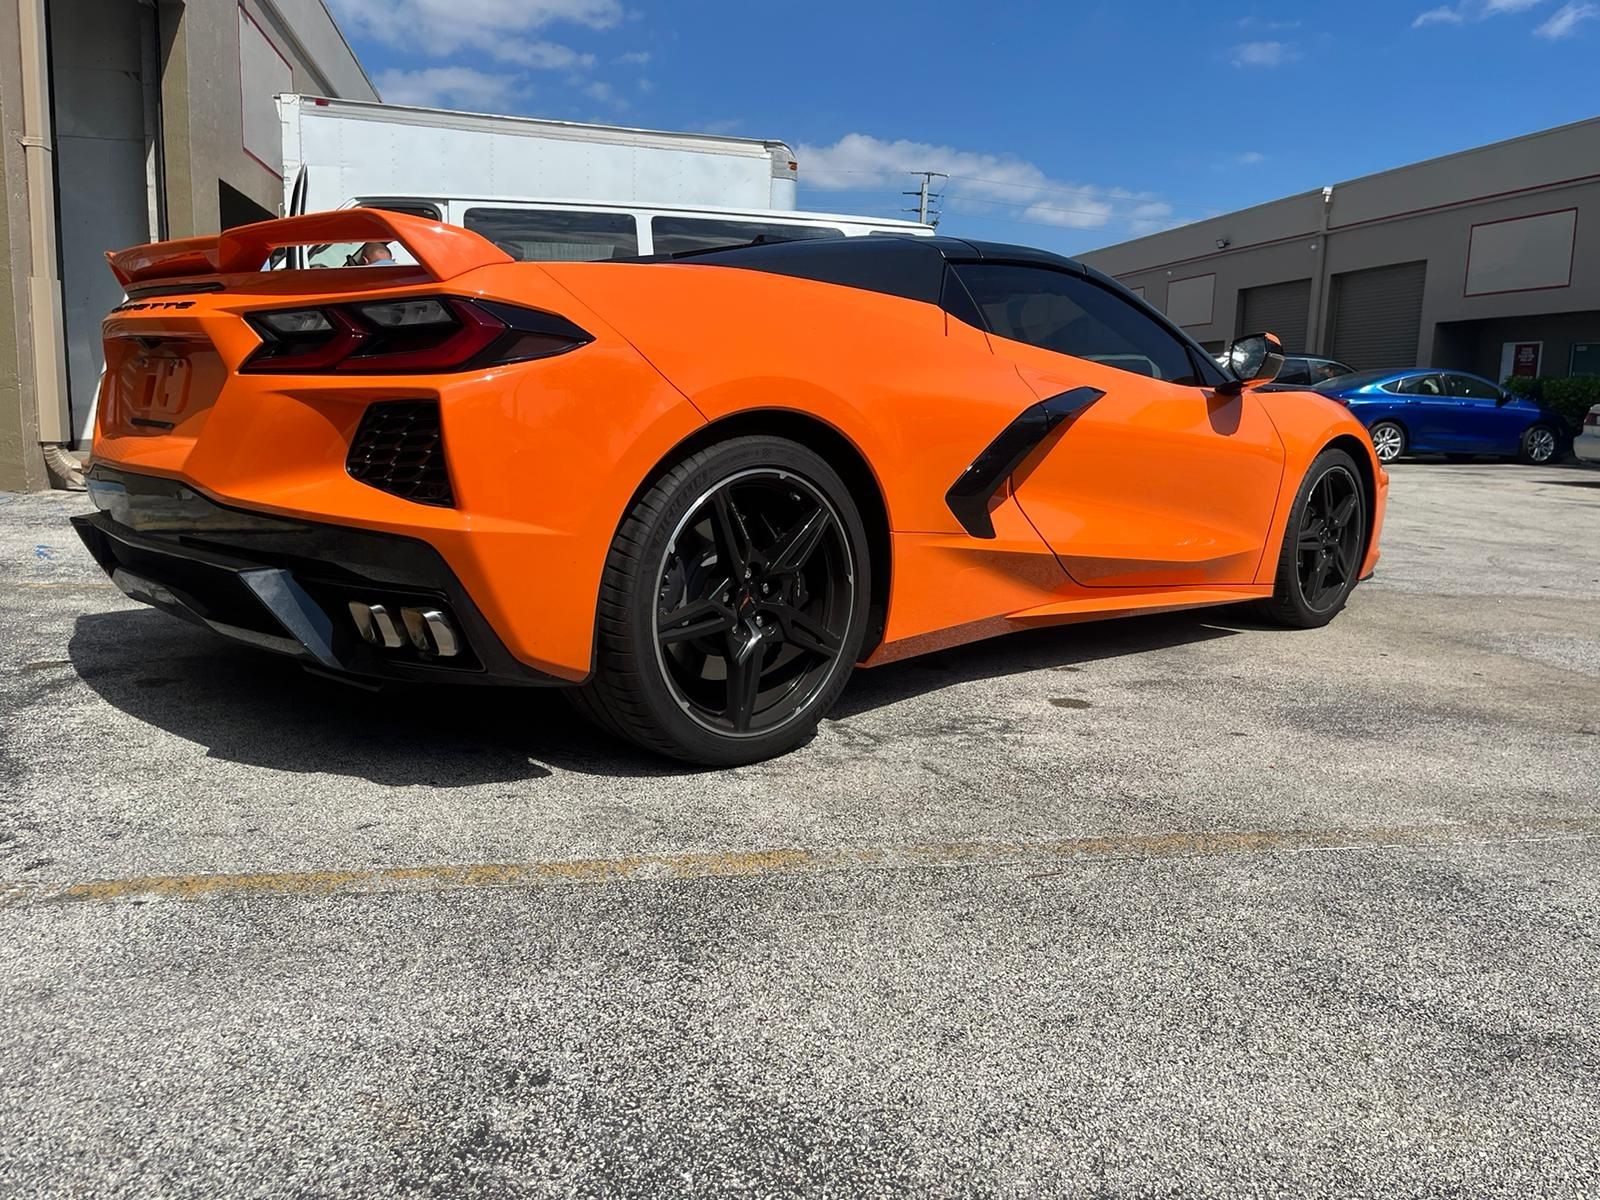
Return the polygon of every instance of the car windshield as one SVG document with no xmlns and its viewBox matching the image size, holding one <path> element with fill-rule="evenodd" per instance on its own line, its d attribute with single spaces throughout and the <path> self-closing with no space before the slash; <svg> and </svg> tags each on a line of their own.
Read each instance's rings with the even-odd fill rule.
<svg viewBox="0 0 1600 1200">
<path fill-rule="evenodd" d="M 1394 371 L 1366 371 L 1364 372 L 1354 372 L 1323 381 L 1315 385 L 1312 390 L 1321 391 L 1339 391 L 1362 387 L 1393 376 Z"/>
</svg>

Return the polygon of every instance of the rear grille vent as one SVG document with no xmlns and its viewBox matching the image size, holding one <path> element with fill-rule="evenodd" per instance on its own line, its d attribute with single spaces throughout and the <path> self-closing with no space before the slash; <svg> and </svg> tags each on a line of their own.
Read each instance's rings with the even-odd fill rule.
<svg viewBox="0 0 1600 1200">
<path fill-rule="evenodd" d="M 445 507 L 453 506 L 454 501 L 444 453 L 438 403 L 434 401 L 377 402 L 368 406 L 353 439 L 347 459 L 347 471 L 355 480 L 414 502 Z"/>
</svg>

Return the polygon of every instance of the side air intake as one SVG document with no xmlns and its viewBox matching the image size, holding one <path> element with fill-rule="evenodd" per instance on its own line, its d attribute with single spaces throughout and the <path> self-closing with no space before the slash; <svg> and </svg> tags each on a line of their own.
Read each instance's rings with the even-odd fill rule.
<svg viewBox="0 0 1600 1200">
<path fill-rule="evenodd" d="M 430 401 L 386 401 L 369 404 L 352 441 L 346 464 L 349 475 L 358 481 L 413 502 L 451 508 L 455 503 L 445 458 L 438 402 Z"/>
</svg>

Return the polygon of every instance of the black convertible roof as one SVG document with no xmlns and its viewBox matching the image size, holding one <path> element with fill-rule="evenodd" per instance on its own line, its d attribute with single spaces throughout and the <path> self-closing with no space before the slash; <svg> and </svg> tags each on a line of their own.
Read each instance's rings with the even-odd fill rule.
<svg viewBox="0 0 1600 1200">
<path fill-rule="evenodd" d="M 945 263 L 991 262 L 1045 266 L 1096 279 L 1122 291 L 1120 285 L 1075 260 L 1031 247 L 937 236 L 930 237 L 899 234 L 873 234 L 862 236 L 822 238 L 760 244 L 699 252 L 674 260 L 658 258 L 650 260 L 737 267 L 869 290 L 938 305 L 940 301 Z"/>
</svg>

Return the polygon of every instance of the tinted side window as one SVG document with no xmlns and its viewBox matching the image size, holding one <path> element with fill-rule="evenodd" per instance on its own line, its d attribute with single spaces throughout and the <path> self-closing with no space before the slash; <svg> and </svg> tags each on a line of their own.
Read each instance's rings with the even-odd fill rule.
<svg viewBox="0 0 1600 1200">
<path fill-rule="evenodd" d="M 1448 375 L 1446 379 L 1448 393 L 1451 397 L 1499 400 L 1500 390 L 1486 381 L 1463 375 Z"/>
<path fill-rule="evenodd" d="M 991 333 L 1151 378 L 1191 386 L 1201 384 L 1186 344 L 1135 305 L 1088 279 L 1045 268 L 964 263 L 955 268 L 985 318 Z"/>
<path fill-rule="evenodd" d="M 1311 382 L 1309 366 L 1307 360 L 1300 358 L 1286 358 L 1275 382 L 1287 384 L 1307 384 Z"/>
<path fill-rule="evenodd" d="M 1393 390 L 1402 395 L 1421 396 L 1440 396 L 1444 394 L 1442 382 L 1439 376 L 1434 375 L 1411 376 L 1386 386 L 1386 390 Z"/>
<path fill-rule="evenodd" d="M 631 214 L 546 210 L 471 208 L 463 216 L 464 227 L 485 237 L 518 261 L 587 261 L 636 256 L 638 249 L 636 218 Z"/>
<path fill-rule="evenodd" d="M 650 219 L 654 254 L 673 254 L 689 251 L 736 245 L 747 245 L 760 238 L 774 242 L 839 237 L 844 235 L 838 229 L 820 226 L 739 220 L 735 219 L 656 216 Z"/>
</svg>

